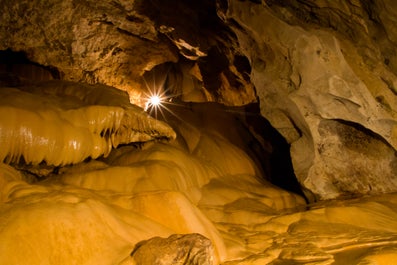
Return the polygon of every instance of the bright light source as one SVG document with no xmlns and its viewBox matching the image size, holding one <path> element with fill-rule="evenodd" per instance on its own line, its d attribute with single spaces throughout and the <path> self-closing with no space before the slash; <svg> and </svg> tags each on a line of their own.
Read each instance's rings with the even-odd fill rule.
<svg viewBox="0 0 397 265">
<path fill-rule="evenodd" d="M 149 100 L 149 104 L 153 106 L 156 106 L 160 104 L 161 102 L 161 100 L 159 96 L 158 95 L 154 95 L 150 97 Z"/>
<path fill-rule="evenodd" d="M 161 106 L 164 99 L 160 95 L 156 94 L 151 94 L 153 95 L 149 96 L 145 105 L 145 111 L 147 111 L 150 107 L 150 109 L 154 108 L 155 109 L 159 108 Z"/>
</svg>

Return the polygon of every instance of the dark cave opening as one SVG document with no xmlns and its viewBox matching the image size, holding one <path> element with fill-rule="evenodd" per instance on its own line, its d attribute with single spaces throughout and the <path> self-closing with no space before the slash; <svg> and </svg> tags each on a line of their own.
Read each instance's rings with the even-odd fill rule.
<svg viewBox="0 0 397 265">
<path fill-rule="evenodd" d="M 41 65 L 28 59 L 26 53 L 22 52 L 18 52 L 9 49 L 5 50 L 0 50 L 0 85 L 2 86 L 15 87 L 32 83 L 36 82 L 45 81 L 56 79 L 61 79 L 61 75 L 59 71 L 54 67 Z"/>
<path fill-rule="evenodd" d="M 246 117 L 247 123 L 251 126 L 254 133 L 258 139 L 257 140 L 255 151 L 255 155 L 260 158 L 261 164 L 263 164 L 269 177 L 268 180 L 273 184 L 285 190 L 293 192 L 300 195 L 305 198 L 306 197 L 302 190 L 300 183 L 299 183 L 295 174 L 290 153 L 290 146 L 284 137 L 271 125 L 269 121 L 260 114 L 259 104 L 252 104 L 245 106 Z M 271 146 L 271 152 L 266 156 L 263 155 L 264 151 L 264 147 L 259 144 L 265 142 L 269 142 Z"/>
</svg>

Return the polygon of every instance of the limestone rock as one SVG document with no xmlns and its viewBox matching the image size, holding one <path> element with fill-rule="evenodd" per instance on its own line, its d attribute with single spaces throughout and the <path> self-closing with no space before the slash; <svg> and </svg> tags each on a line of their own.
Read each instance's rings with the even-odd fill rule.
<svg viewBox="0 0 397 265">
<path fill-rule="evenodd" d="M 8 163 L 24 163 L 38 165 L 43 162 L 47 164 L 56 166 L 82 162 L 88 158 L 96 159 L 101 156 L 107 156 L 112 149 L 122 144 L 128 144 L 134 142 L 143 142 L 161 138 L 175 139 L 176 135 L 172 128 L 165 123 L 154 119 L 140 108 L 129 103 L 129 99 L 127 93 L 108 86 L 81 84 L 56 80 L 38 85 L 15 88 L 0 88 L 0 143 L 1 147 L 0 156 L 0 161 Z"/>
<path fill-rule="evenodd" d="M 73 81 L 104 84 L 128 91 L 133 101 L 138 101 L 141 91 L 140 77 L 145 70 L 150 70 L 153 66 L 169 61 L 176 61 L 177 57 L 166 42 L 160 40 L 153 24 L 148 18 L 136 12 L 136 1 L 109 1 L 101 2 L 89 0 L 76 2 L 71 0 L 65 1 L 53 0 L 55 1 L 19 1 L 15 2 L 5 1 L 0 1 L 3 11 L 1 15 L 0 38 L 0 50 L 12 49 L 14 51 L 23 51 L 31 61 L 58 69 L 62 79 Z"/>
<path fill-rule="evenodd" d="M 165 238 L 156 237 L 138 243 L 135 247 L 131 254 L 136 263 L 142 265 L 169 265 L 174 264 L 197 265 L 213 265 L 213 258 L 214 254 L 212 245 L 210 240 L 199 234 L 191 234 L 181 235 L 175 234 Z"/>
<path fill-rule="evenodd" d="M 61 79 L 73 81 L 104 84 L 128 91 L 132 102 L 142 106 L 142 97 L 148 88 L 142 78 L 143 74 L 158 65 L 171 62 L 175 63 L 179 62 L 179 57 L 194 61 L 204 58 L 200 63 L 201 71 L 211 72 L 211 76 L 204 77 L 204 85 L 209 92 L 211 100 L 231 105 L 243 105 L 256 100 L 254 88 L 250 82 L 247 73 L 247 64 L 241 69 L 239 50 L 234 36 L 221 22 L 216 13 L 216 8 L 213 1 L 201 1 L 193 5 L 189 2 L 179 1 L 166 2 L 162 1 L 105 1 L 100 3 L 92 0 L 76 2 L 71 0 L 65 1 L 54 0 L 49 2 L 35 1 L 0 1 L 3 11 L 0 18 L 2 22 L 0 26 L 0 50 L 9 49 L 26 53 L 28 59 L 43 66 L 50 67 L 57 70 Z M 183 91 L 183 87 L 178 87 L 179 93 Z"/>
<path fill-rule="evenodd" d="M 392 41 L 395 32 L 388 25 L 392 16 L 392 2 L 387 0 L 373 5 L 355 1 L 343 2 L 328 1 L 286 2 L 269 1 L 261 5 L 256 3 L 236 1 L 230 1 L 224 16 L 226 22 L 236 21 L 239 27 L 231 25 L 238 36 L 239 42 L 252 66 L 251 79 L 255 86 L 261 102 L 261 112 L 284 136 L 291 145 L 291 155 L 297 177 L 302 186 L 311 191 L 306 194 L 313 199 L 328 199 L 337 197 L 397 190 L 395 172 L 396 156 L 394 152 L 397 147 L 396 128 L 397 123 L 396 116 L 397 97 L 394 87 L 397 72 L 393 66 L 396 56 L 392 51 L 396 48 Z"/>
</svg>

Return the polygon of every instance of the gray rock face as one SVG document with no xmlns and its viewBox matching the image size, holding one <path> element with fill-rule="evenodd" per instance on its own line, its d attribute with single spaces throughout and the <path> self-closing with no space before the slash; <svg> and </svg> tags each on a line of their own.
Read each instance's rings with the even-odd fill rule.
<svg viewBox="0 0 397 265">
<path fill-rule="evenodd" d="M 261 112 L 284 136 L 291 145 L 291 155 L 298 180 L 312 199 L 329 199 L 344 196 L 392 191 L 396 190 L 395 164 L 396 160 L 395 150 L 397 146 L 396 129 L 396 94 L 395 90 L 396 74 L 394 65 L 395 55 L 391 50 L 395 49 L 394 38 L 394 31 L 390 29 L 389 22 L 393 16 L 391 1 L 381 1 L 376 4 L 366 4 L 362 2 L 310 1 L 306 3 L 291 1 L 281 4 L 271 1 L 263 5 L 238 1 L 230 1 L 230 5 L 224 15 L 227 21 L 236 21 L 239 27 L 234 27 L 242 49 L 249 59 L 252 66 L 251 79 L 255 86 L 261 103 Z"/>
<path fill-rule="evenodd" d="M 167 238 L 163 238 L 157 237 L 138 243 L 132 252 L 131 255 L 137 264 L 144 265 L 174 265 L 178 264 L 191 265 L 213 265 L 213 248 L 210 240 L 199 234 L 193 234 L 179 235 L 175 234 Z"/>
</svg>

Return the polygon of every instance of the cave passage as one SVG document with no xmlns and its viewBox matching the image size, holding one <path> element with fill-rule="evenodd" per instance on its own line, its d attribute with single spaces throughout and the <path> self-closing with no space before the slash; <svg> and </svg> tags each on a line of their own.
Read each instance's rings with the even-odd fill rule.
<svg viewBox="0 0 397 265">
<path fill-rule="evenodd" d="M 222 104 L 211 102 L 185 102 L 180 99 L 183 92 L 186 78 L 194 79 L 193 89 L 197 90 L 202 89 L 203 82 L 190 74 L 184 68 L 190 67 L 195 62 L 183 60 L 175 63 L 168 62 L 157 66 L 145 73 L 144 77 L 149 89 L 155 87 L 160 90 L 159 94 L 165 95 L 166 100 L 162 104 L 164 105 L 162 109 L 150 112 L 155 118 L 162 119 L 169 123 L 193 120 L 199 117 L 209 123 L 210 118 L 212 120 L 211 124 L 215 125 L 215 129 L 227 138 L 234 144 L 243 149 L 248 154 L 258 167 L 258 174 L 264 179 L 281 188 L 295 193 L 304 196 L 300 185 L 296 178 L 292 164 L 290 153 L 290 146 L 280 133 L 260 114 L 259 103 L 253 103 L 242 106 L 227 106 Z M 249 63 L 242 57 L 237 60 L 237 64 L 245 69 L 249 69 Z M 220 127 L 224 120 L 229 120 L 228 126 L 231 123 L 236 128 Z M 214 67 L 215 62 L 211 61 L 204 68 L 211 66 Z M 236 141 L 235 139 L 246 139 L 245 143 Z M 175 113 L 182 117 L 175 119 Z M 233 132 L 240 135 L 234 138 Z"/>
</svg>

